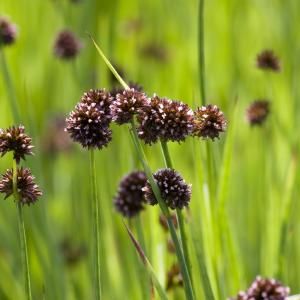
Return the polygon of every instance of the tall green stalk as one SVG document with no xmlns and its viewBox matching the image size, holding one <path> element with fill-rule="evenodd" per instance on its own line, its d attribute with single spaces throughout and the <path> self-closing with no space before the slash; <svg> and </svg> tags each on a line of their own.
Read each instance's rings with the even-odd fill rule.
<svg viewBox="0 0 300 300">
<path fill-rule="evenodd" d="M 18 123 L 20 122 L 20 116 L 18 108 L 17 99 L 15 92 L 10 74 L 7 63 L 4 51 L 0 46 L 1 67 L 2 68 L 3 76 L 7 91 L 9 98 L 9 103 L 11 107 L 11 111 L 13 116 L 14 121 Z"/>
<path fill-rule="evenodd" d="M 205 49 L 204 28 L 204 1 L 206 0 L 199 0 L 198 22 L 198 57 L 199 71 L 199 75 L 200 85 L 199 83 L 202 105 L 206 105 L 206 99 L 205 78 Z"/>
<path fill-rule="evenodd" d="M 189 300 L 195 299 L 186 261 L 176 231 L 175 227 L 173 223 L 171 215 L 169 210 L 162 198 L 160 191 L 154 179 L 138 137 L 134 121 L 132 119 L 130 131 L 133 142 L 140 160 L 142 164 L 148 180 L 162 212 L 166 218 L 169 228 L 170 232 L 175 248 L 176 253 L 179 263 L 183 278 L 186 297 Z M 103 52 L 97 44 L 91 37 L 92 40 L 99 54 L 124 89 L 129 89 L 129 87 L 126 83 L 121 77 L 106 57 Z"/>
<path fill-rule="evenodd" d="M 190 257 L 187 244 L 187 240 L 183 214 L 181 210 L 177 208 L 176 211 L 179 227 L 181 240 L 183 252 L 185 257 L 189 273 L 192 282 L 193 284 L 192 275 L 191 264 Z M 173 165 L 169 151 L 167 143 L 163 141 L 161 141 L 161 146 L 163 155 L 167 168 L 169 168 L 173 169 Z"/>
<path fill-rule="evenodd" d="M 22 262 L 24 274 L 25 287 L 26 295 L 27 300 L 31 300 L 32 298 L 31 289 L 31 285 L 29 267 L 28 256 L 27 243 L 25 227 L 24 222 L 22 206 L 19 200 L 19 197 L 17 185 L 17 163 L 15 159 L 13 159 L 13 194 L 15 202 L 17 206 L 18 212 L 18 219 L 19 235 L 21 248 Z"/>
<path fill-rule="evenodd" d="M 89 151 L 90 155 L 90 168 L 92 187 L 92 200 L 93 206 L 92 204 L 93 218 L 93 228 L 95 240 L 94 241 L 94 247 L 96 263 L 96 298 L 97 300 L 101 299 L 101 292 L 100 259 L 100 229 L 99 212 L 99 208 L 98 195 L 96 185 L 96 169 L 95 164 L 94 149 L 90 149 Z"/>
</svg>

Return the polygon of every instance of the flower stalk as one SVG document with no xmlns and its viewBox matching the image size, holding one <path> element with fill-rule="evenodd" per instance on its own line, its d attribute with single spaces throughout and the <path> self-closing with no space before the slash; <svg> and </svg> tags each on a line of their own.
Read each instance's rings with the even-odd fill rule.
<svg viewBox="0 0 300 300">
<path fill-rule="evenodd" d="M 100 257 L 100 229 L 99 212 L 99 208 L 98 195 L 96 185 L 96 172 L 95 161 L 94 150 L 92 147 L 89 151 L 90 155 L 90 169 L 92 188 L 92 199 L 93 221 L 93 226 L 95 239 L 94 242 L 94 253 L 96 261 L 96 272 L 95 276 L 96 284 L 96 298 L 97 300 L 101 299 L 101 280 Z"/>
<path fill-rule="evenodd" d="M 19 197 L 17 185 L 18 178 L 17 177 L 17 163 L 15 159 L 13 159 L 13 193 L 14 199 L 16 203 L 18 211 L 18 219 L 19 235 L 21 248 L 22 260 L 23 270 L 24 272 L 25 288 L 27 300 L 31 300 L 32 299 L 31 288 L 31 284 L 29 268 L 28 256 L 27 243 L 26 232 L 24 222 L 23 214 L 23 210 L 21 202 L 19 201 Z"/>
</svg>

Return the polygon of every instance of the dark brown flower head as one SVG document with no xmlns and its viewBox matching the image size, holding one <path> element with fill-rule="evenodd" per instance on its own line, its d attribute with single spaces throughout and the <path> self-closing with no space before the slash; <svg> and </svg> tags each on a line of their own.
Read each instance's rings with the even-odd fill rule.
<svg viewBox="0 0 300 300">
<path fill-rule="evenodd" d="M 265 50 L 258 54 L 257 57 L 257 66 L 258 68 L 263 70 L 270 71 L 279 72 L 281 69 L 280 62 L 277 56 L 276 56 L 272 50 Z"/>
<path fill-rule="evenodd" d="M 135 114 L 142 110 L 147 106 L 149 106 L 149 100 L 146 95 L 142 92 L 137 91 L 134 89 L 124 90 L 122 93 L 117 94 L 115 99 L 112 103 L 110 107 L 113 121 L 120 125 L 131 122 Z"/>
<path fill-rule="evenodd" d="M 210 105 L 200 107 L 195 111 L 194 116 L 194 122 L 193 135 L 204 138 L 204 139 L 209 138 L 213 140 L 216 138 L 219 138 L 220 133 L 225 131 L 227 127 L 227 122 L 223 113 L 216 105 Z"/>
<path fill-rule="evenodd" d="M 15 24 L 10 23 L 6 18 L 2 17 L 0 17 L 0 47 L 7 45 L 10 45 L 14 43 L 16 38 L 17 33 L 17 29 L 15 25 Z"/>
<path fill-rule="evenodd" d="M 150 144 L 157 142 L 159 139 L 163 141 L 184 141 L 187 136 L 192 132 L 193 126 L 193 111 L 184 103 L 154 96 L 151 100 L 150 105 L 141 110 L 138 115 L 138 120 L 139 124 L 138 131 L 138 135 L 145 143 Z"/>
<path fill-rule="evenodd" d="M 170 230 L 169 229 L 167 219 L 163 214 L 160 214 L 159 218 L 159 222 L 162 228 L 166 231 Z M 172 221 L 176 229 L 178 227 L 178 223 L 176 214 L 174 213 L 171 214 Z"/>
<path fill-rule="evenodd" d="M 172 254 L 176 253 L 176 248 L 174 243 L 172 239 L 172 238 L 169 237 L 167 240 L 167 251 Z"/>
<path fill-rule="evenodd" d="M 290 292 L 289 288 L 284 286 L 279 282 L 274 279 L 260 278 L 262 277 L 258 276 L 248 289 L 247 291 L 242 291 L 232 300 L 286 300 Z"/>
<path fill-rule="evenodd" d="M 77 264 L 87 254 L 87 249 L 84 244 L 77 244 L 72 241 L 68 238 L 66 238 L 61 242 L 60 247 L 60 249 L 62 253 L 64 260 L 67 265 L 71 267 Z"/>
<path fill-rule="evenodd" d="M 19 201 L 20 201 L 22 205 L 29 205 L 37 201 L 38 197 L 42 196 L 42 193 L 37 184 L 33 183 L 35 178 L 31 173 L 30 169 L 21 167 L 17 172 L 17 188 L 19 197 Z M 5 199 L 13 194 L 13 173 L 12 169 L 6 171 L 6 173 L 2 175 L 0 182 L 0 193 L 5 194 Z"/>
<path fill-rule="evenodd" d="M 67 127 L 65 129 L 70 135 L 73 141 L 80 143 L 85 148 L 96 148 L 101 149 L 106 146 L 111 140 L 112 131 L 108 128 L 111 121 L 110 106 L 112 99 L 109 93 L 103 89 L 101 90 L 91 90 L 83 94 L 80 102 L 79 102 L 66 120 Z"/>
<path fill-rule="evenodd" d="M 144 58 L 152 59 L 159 62 L 165 63 L 167 62 L 169 58 L 169 54 L 167 50 L 163 45 L 159 45 L 154 43 L 150 43 L 141 48 L 140 52 L 141 56 L 146 57 Z"/>
<path fill-rule="evenodd" d="M 256 100 L 247 108 L 246 113 L 246 117 L 250 125 L 260 125 L 264 123 L 269 114 L 270 110 L 270 104 L 268 100 Z"/>
<path fill-rule="evenodd" d="M 54 45 L 54 53 L 58 58 L 65 59 L 71 59 L 75 57 L 79 54 L 79 52 L 82 47 L 82 45 L 78 38 L 77 38 L 73 32 L 66 30 L 64 30 L 59 33 L 56 38 Z"/>
<path fill-rule="evenodd" d="M 21 159 L 25 159 L 25 155 L 33 155 L 32 151 L 33 147 L 31 143 L 32 139 L 26 134 L 25 135 L 25 130 L 24 126 L 21 125 L 17 127 L 13 126 L 5 130 L 1 129 L 0 130 L 0 150 L 1 156 L 3 156 L 8 152 L 12 151 L 13 153 L 14 159 L 19 163 Z"/>
<path fill-rule="evenodd" d="M 95 103 L 98 110 L 101 115 L 102 123 L 108 122 L 106 123 L 108 124 L 110 123 L 112 118 L 111 113 L 110 106 L 112 103 L 113 99 L 109 92 L 104 89 L 91 89 L 87 92 L 85 92 L 81 98 L 81 102 L 84 103 L 88 104 Z"/>
<path fill-rule="evenodd" d="M 187 184 L 179 173 L 172 169 L 168 168 L 162 169 L 157 171 L 153 176 L 160 190 L 161 196 L 164 201 L 165 201 L 166 205 L 172 209 L 176 209 L 177 208 L 181 209 L 186 206 L 188 206 L 191 196 L 191 185 Z M 149 182 L 148 181 L 143 189 L 145 193 L 145 197 L 148 203 L 152 205 L 158 204 L 157 200 L 153 192 Z"/>
<path fill-rule="evenodd" d="M 143 190 L 142 190 L 145 185 L 147 181 L 145 173 L 141 171 L 133 171 L 124 177 L 120 182 L 117 194 L 114 199 L 114 204 L 117 211 L 121 213 L 125 217 L 133 217 L 139 213 L 140 211 L 144 209 L 145 199 Z"/>
<path fill-rule="evenodd" d="M 166 290 L 168 290 L 172 289 L 176 287 L 183 287 L 183 280 L 181 272 L 178 264 L 174 264 L 170 269 L 167 274 L 167 279 Z"/>
<path fill-rule="evenodd" d="M 113 87 L 115 88 L 111 89 L 110 93 L 113 99 L 113 102 L 116 98 L 117 94 L 121 94 L 123 93 L 125 89 L 121 87 Z M 136 91 L 140 92 L 144 92 L 143 88 L 140 84 L 131 81 L 128 83 L 128 87 L 129 85 L 130 89 L 134 89 Z"/>
<path fill-rule="evenodd" d="M 44 151 L 48 154 L 52 155 L 57 154 L 63 152 L 67 152 L 71 150 L 73 144 L 72 141 L 69 136 L 65 131 L 64 129 L 66 124 L 65 117 L 63 117 L 59 115 L 51 119 L 48 124 L 45 131 L 44 135 L 42 139 L 42 147 Z"/>
</svg>

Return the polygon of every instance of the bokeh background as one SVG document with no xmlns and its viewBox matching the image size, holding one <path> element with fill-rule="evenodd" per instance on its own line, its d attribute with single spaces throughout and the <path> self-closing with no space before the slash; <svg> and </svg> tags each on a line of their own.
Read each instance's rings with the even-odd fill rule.
<svg viewBox="0 0 300 300">
<path fill-rule="evenodd" d="M 8 17 L 19 28 L 16 44 L 2 49 L 0 85 L 0 128 L 5 128 L 13 124 L 9 93 L 3 74 L 3 58 L 5 57 L 21 114 L 22 123 L 33 138 L 35 157 L 29 157 L 27 161 L 44 193 L 40 201 L 24 210 L 27 231 L 34 299 L 93 299 L 93 275 L 90 209 L 90 185 L 88 153 L 67 140 L 62 130 L 63 120 L 85 91 L 91 88 L 111 88 L 117 85 L 89 38 L 88 33 L 92 35 L 114 65 L 123 72 L 124 80 L 138 82 L 150 96 L 154 93 L 186 102 L 194 109 L 201 104 L 199 84 L 198 44 L 198 1 L 160 0 L 77 0 L 20 0 L 16 1 L 2 0 L 0 4 L 0 15 Z M 205 255 L 213 286 L 219 299 L 225 299 L 246 288 L 256 275 L 275 277 L 291 287 L 294 294 L 300 291 L 300 269 L 299 176 L 297 170 L 299 146 L 300 86 L 298 82 L 300 71 L 300 40 L 299 35 L 300 5 L 299 1 L 261 0 L 209 0 L 205 7 L 205 41 L 207 102 L 217 104 L 228 118 L 228 132 L 212 144 L 215 165 L 214 182 L 218 195 L 209 202 L 205 192 L 206 166 L 202 159 L 206 142 L 190 138 L 183 144 L 171 143 L 170 148 L 175 167 L 193 187 L 188 223 L 197 299 L 204 299 L 202 284 L 196 252 L 198 238 L 203 237 Z M 124 228 L 121 218 L 113 207 L 113 199 L 120 179 L 133 169 L 140 168 L 127 128 L 113 125 L 113 141 L 106 149 L 97 152 L 98 187 L 100 195 L 101 219 L 103 299 L 143 299 L 139 260 Z M 0 299 L 24 299 L 17 222 L 17 211 L 12 199 L 0 202 Z M 142 213 L 148 256 L 161 282 L 165 284 L 167 271 L 177 259 L 165 249 L 167 236 L 158 223 L 159 211 L 157 207 L 150 207 Z M 83 47 L 76 60 L 64 61 L 54 56 L 53 45 L 57 34 L 64 29 L 72 30 L 81 40 Z M 268 99 L 271 103 L 271 115 L 264 126 L 255 128 L 248 125 L 245 119 L 245 109 L 254 99 Z M 280 73 L 266 73 L 256 68 L 256 56 L 262 49 L 273 49 L 281 61 L 282 69 Z M 159 146 L 155 145 L 145 149 L 153 171 L 164 166 Z M 219 218 L 208 215 L 208 204 L 218 209 L 219 201 L 224 202 L 227 227 Z M 9 156 L 0 159 L 1 172 L 10 167 L 11 161 Z M 183 299 L 181 288 L 169 290 L 170 298 Z M 288 214 L 283 242 L 280 236 L 286 206 Z"/>
</svg>

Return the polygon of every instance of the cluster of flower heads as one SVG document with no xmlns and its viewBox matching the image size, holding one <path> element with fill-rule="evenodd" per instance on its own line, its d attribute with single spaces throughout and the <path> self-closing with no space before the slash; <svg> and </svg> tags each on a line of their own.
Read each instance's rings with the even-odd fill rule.
<svg viewBox="0 0 300 300">
<path fill-rule="evenodd" d="M 2 156 L 9 152 L 13 152 L 13 157 L 18 166 L 21 160 L 21 159 L 25 160 L 26 155 L 32 155 L 32 148 L 31 139 L 25 132 L 24 126 L 20 126 L 16 127 L 11 127 L 5 130 L 0 129 L 0 152 Z M 18 200 L 22 205 L 26 204 L 29 205 L 37 201 L 38 197 L 42 196 L 42 193 L 37 184 L 33 183 L 35 178 L 31 173 L 30 169 L 21 167 L 18 167 L 16 176 L 17 180 L 16 184 L 18 195 Z M 13 169 L 8 169 L 5 174 L 3 174 L 0 180 L 0 193 L 3 193 L 5 195 L 5 199 L 13 194 L 13 183 L 14 173 Z"/>
<path fill-rule="evenodd" d="M 67 125 L 66 130 L 74 141 L 79 142 L 83 147 L 100 149 L 107 145 L 111 139 L 111 131 L 109 127 L 110 122 L 112 121 L 119 125 L 133 122 L 136 115 L 137 121 L 137 131 L 138 137 L 146 143 L 150 145 L 159 141 L 175 141 L 180 142 L 185 140 L 189 136 L 197 136 L 205 139 L 209 138 L 213 140 L 226 130 L 227 122 L 222 111 L 215 105 L 209 105 L 198 108 L 195 112 L 186 104 L 182 102 L 159 97 L 155 94 L 152 98 L 148 98 L 142 90 L 133 88 L 119 90 L 119 91 L 112 94 L 104 89 L 98 90 L 91 90 L 84 95 L 66 120 Z"/>
<path fill-rule="evenodd" d="M 230 300 L 286 300 L 290 293 L 290 289 L 274 279 L 263 278 L 258 276 L 246 291 L 240 291 L 236 297 Z"/>
<path fill-rule="evenodd" d="M 120 181 L 117 193 L 114 199 L 114 203 L 116 210 L 126 217 L 132 217 L 136 215 L 145 208 L 145 204 L 149 204 L 154 205 L 158 204 L 153 192 L 150 184 L 144 172 L 140 171 L 133 171 L 127 175 Z M 169 208 L 174 209 L 178 208 L 181 209 L 188 205 L 191 197 L 191 186 L 187 184 L 179 173 L 172 169 L 165 168 L 167 169 L 162 169 L 153 174 L 153 176 L 159 188 L 163 200 Z"/>
</svg>

